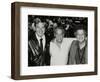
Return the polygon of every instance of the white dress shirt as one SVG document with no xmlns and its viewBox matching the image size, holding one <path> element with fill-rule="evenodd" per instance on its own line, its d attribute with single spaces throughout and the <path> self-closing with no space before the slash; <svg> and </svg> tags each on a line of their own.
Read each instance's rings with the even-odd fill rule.
<svg viewBox="0 0 100 82">
<path fill-rule="evenodd" d="M 50 54 L 51 56 L 50 65 L 67 65 L 68 59 L 68 55 L 71 44 L 73 40 L 74 39 L 64 38 L 61 44 L 61 47 L 57 47 L 59 46 L 55 43 L 55 40 L 50 42 Z"/>
<path fill-rule="evenodd" d="M 42 38 L 43 50 L 44 50 L 46 42 L 45 35 L 44 35 L 41 37 L 39 37 L 36 33 L 36 37 L 39 43 L 40 46 L 40 39 Z"/>
</svg>

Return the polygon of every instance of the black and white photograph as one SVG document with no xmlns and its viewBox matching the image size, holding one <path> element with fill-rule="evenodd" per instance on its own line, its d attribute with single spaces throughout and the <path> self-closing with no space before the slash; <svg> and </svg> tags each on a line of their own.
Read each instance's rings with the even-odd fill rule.
<svg viewBox="0 0 100 82">
<path fill-rule="evenodd" d="M 60 77 L 75 76 L 92 75 L 96 75 L 97 73 L 97 7 L 80 6 L 72 5 L 67 5 L 47 4 L 32 3 L 14 2 L 16 3 L 12 3 L 12 57 L 11 55 L 12 63 L 12 78 L 17 79 L 28 79 L 43 78 Z"/>
<path fill-rule="evenodd" d="M 51 16 L 33 15 L 28 15 L 28 66 L 45 66 L 62 65 L 71 65 L 88 64 L 88 58 L 87 47 L 88 41 L 87 37 L 88 35 L 87 31 L 88 27 L 88 18 L 86 17 L 71 17 L 65 16 L 67 17 L 61 16 Z"/>
</svg>

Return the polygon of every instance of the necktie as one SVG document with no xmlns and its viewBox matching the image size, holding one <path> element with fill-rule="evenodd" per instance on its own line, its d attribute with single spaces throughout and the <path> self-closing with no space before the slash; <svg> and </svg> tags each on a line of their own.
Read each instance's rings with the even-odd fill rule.
<svg viewBox="0 0 100 82">
<path fill-rule="evenodd" d="M 42 41 L 43 39 L 41 37 L 40 42 L 40 54 L 41 52 L 40 59 L 40 66 L 44 65 L 44 61 L 43 50 L 43 45 Z"/>
<path fill-rule="evenodd" d="M 43 46 L 42 39 L 43 41 L 42 37 L 40 40 L 40 44 L 41 52 L 43 52 Z"/>
</svg>

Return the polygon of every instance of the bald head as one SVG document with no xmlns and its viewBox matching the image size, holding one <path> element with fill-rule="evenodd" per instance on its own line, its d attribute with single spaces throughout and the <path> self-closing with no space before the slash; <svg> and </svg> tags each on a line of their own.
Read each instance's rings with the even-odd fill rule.
<svg viewBox="0 0 100 82">
<path fill-rule="evenodd" d="M 54 32 L 55 38 L 56 38 L 56 42 L 61 43 L 62 43 L 64 36 L 64 29 L 61 27 L 57 27 Z"/>
</svg>

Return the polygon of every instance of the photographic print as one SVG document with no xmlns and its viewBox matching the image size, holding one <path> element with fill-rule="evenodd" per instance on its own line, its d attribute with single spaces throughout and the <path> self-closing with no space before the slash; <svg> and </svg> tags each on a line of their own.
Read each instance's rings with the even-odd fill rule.
<svg viewBox="0 0 100 82">
<path fill-rule="evenodd" d="M 27 79 L 46 78 L 62 77 L 73 76 L 94 75 L 98 74 L 97 73 L 97 7 L 82 6 L 66 5 L 45 4 L 29 3 L 19 2 L 15 2 L 13 3 L 12 4 L 12 55 L 11 57 L 12 61 L 12 65 L 11 74 L 12 79 L 20 80 L 21 79 Z"/>
<path fill-rule="evenodd" d="M 88 64 L 87 44 L 88 41 L 87 36 L 88 22 L 88 18 L 84 17 L 68 17 L 54 16 L 50 16 L 28 15 L 28 51 L 29 49 L 28 56 L 28 66 L 42 66 L 63 65 L 80 64 Z M 41 41 L 42 38 L 42 43 Z"/>
</svg>

